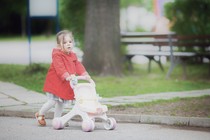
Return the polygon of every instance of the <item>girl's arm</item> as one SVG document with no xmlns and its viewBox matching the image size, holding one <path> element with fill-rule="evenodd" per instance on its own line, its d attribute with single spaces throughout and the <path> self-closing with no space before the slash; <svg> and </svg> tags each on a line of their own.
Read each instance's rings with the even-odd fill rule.
<svg viewBox="0 0 210 140">
<path fill-rule="evenodd" d="M 52 57 L 52 63 L 54 68 L 56 72 L 56 73 L 61 80 L 66 80 L 66 78 L 70 76 L 66 69 L 63 61 L 61 56 L 58 54 L 54 54 Z"/>
</svg>

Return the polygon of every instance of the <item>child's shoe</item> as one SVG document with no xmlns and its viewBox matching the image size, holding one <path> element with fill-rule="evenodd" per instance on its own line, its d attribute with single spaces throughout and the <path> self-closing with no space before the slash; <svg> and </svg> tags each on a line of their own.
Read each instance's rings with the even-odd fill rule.
<svg viewBox="0 0 210 140">
<path fill-rule="evenodd" d="M 45 116 L 43 115 L 39 115 L 38 111 L 35 115 L 36 118 L 40 126 L 46 126 Z"/>
</svg>

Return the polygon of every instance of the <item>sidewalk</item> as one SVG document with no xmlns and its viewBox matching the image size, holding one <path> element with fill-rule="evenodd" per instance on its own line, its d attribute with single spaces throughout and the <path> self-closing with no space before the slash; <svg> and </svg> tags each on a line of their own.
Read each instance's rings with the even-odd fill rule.
<svg viewBox="0 0 210 140">
<path fill-rule="evenodd" d="M 4 116 L 27 117 L 34 117 L 34 115 L 46 101 L 47 99 L 45 95 L 32 91 L 28 90 L 24 88 L 11 83 L 3 82 L 0 81 L 0 116 Z M 107 114 L 113 117 L 119 122 L 143 123 L 154 123 L 158 124 L 177 125 L 191 126 L 206 127 L 210 127 L 210 118 L 187 117 L 164 116 L 142 115 L 136 115 L 128 114 L 130 115 L 120 114 Z M 116 105 L 133 103 L 140 102 L 148 102 L 161 99 L 171 99 L 177 97 L 183 98 L 186 97 L 197 97 L 205 95 L 210 95 L 210 89 L 205 90 L 201 90 L 182 92 L 161 93 L 157 94 L 151 94 L 132 96 L 126 96 L 110 98 L 103 98 L 101 102 L 102 104 L 111 105 Z M 52 119 L 53 113 L 53 109 L 45 116 Z M 65 108 L 64 113 L 66 113 L 70 110 L 71 107 Z"/>
</svg>

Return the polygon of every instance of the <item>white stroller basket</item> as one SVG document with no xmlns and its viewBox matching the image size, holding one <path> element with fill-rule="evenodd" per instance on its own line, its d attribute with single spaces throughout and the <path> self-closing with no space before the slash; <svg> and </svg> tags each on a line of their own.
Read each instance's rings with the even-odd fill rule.
<svg viewBox="0 0 210 140">
<path fill-rule="evenodd" d="M 95 118 L 99 118 L 103 120 L 105 130 L 111 130 L 115 129 L 116 125 L 116 120 L 113 118 L 108 118 L 106 114 L 108 110 L 107 106 L 105 105 L 101 105 L 99 101 L 99 99 L 101 99 L 97 93 L 96 95 L 95 84 L 93 80 L 89 80 L 88 83 L 79 83 L 73 84 L 72 80 L 70 84 L 74 91 L 75 97 L 75 104 L 71 111 L 63 116 L 59 118 L 54 118 L 52 124 L 54 129 L 62 129 L 64 128 L 66 123 L 71 120 L 74 116 L 78 115 L 81 116 L 82 120 L 82 130 L 86 132 L 89 132 L 94 130 L 95 126 Z M 77 76 L 78 81 L 79 80 L 86 80 L 85 77 L 81 76 Z"/>
</svg>

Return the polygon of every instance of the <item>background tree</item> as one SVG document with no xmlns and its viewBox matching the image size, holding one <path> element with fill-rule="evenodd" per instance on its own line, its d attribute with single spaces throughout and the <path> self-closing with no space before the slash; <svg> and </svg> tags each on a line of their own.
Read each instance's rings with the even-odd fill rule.
<svg viewBox="0 0 210 140">
<path fill-rule="evenodd" d="M 26 15 L 27 1 L 25 0 L 20 0 L 14 4 L 14 1 L 12 0 L 1 0 L 0 7 L 1 10 L 0 15 L 0 33 L 5 36 L 5 35 L 14 34 L 21 34 L 24 36 L 25 34 L 26 24 Z"/>
<path fill-rule="evenodd" d="M 210 34 L 210 8 L 210 0 L 176 0 L 173 2 L 167 3 L 165 6 L 165 14 L 168 19 L 170 19 L 171 23 L 171 30 L 181 35 L 206 34 Z M 193 51 L 206 52 L 209 50 L 205 48 L 209 47 L 208 46 L 197 49 L 193 47 L 186 47 L 184 46 L 180 49 L 183 51 Z M 203 57 L 196 57 L 198 58 L 193 61 L 203 62 Z"/>
<path fill-rule="evenodd" d="M 82 48 L 83 47 L 84 37 L 85 20 L 85 16 L 86 0 L 59 0 L 59 12 L 61 28 L 68 29 L 72 31 L 73 31 L 73 33 L 77 42 L 81 43 L 80 44 L 78 47 Z"/>
<path fill-rule="evenodd" d="M 173 2 L 167 3 L 165 6 L 165 14 L 168 19 L 172 22 L 172 25 L 171 30 L 174 31 L 179 34 L 210 34 L 210 21 L 210 0 L 176 0 Z"/>
<path fill-rule="evenodd" d="M 18 2 L 14 2 L 14 0 L 1 0 L 0 7 L 1 11 L 0 14 L 0 35 L 3 36 L 20 35 L 25 36 L 26 34 L 27 24 L 26 26 L 27 14 L 27 0 L 18 0 Z M 39 19 L 32 19 L 31 17 L 31 30 L 33 35 L 36 34 L 40 34 L 45 33 L 48 35 L 52 33 L 52 32 L 55 33 L 55 20 L 51 19 L 43 19 L 45 18 Z"/>
<path fill-rule="evenodd" d="M 120 43 L 120 38 L 119 15 L 119 0 L 88 0 L 87 3 L 86 13 L 85 36 L 85 47 L 83 60 L 84 64 L 88 70 L 97 74 L 104 75 L 120 75 L 121 73 L 121 66 Z"/>
<path fill-rule="evenodd" d="M 127 7 L 131 6 L 143 7 L 150 11 L 154 10 L 153 9 L 153 1 L 155 0 L 120 0 L 120 8 L 129 8 Z"/>
</svg>

